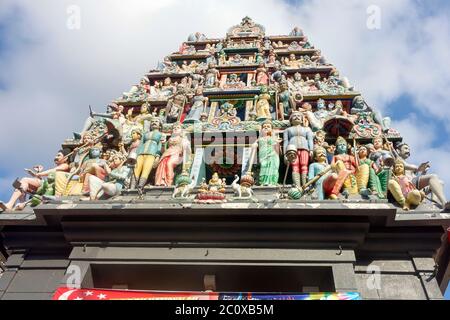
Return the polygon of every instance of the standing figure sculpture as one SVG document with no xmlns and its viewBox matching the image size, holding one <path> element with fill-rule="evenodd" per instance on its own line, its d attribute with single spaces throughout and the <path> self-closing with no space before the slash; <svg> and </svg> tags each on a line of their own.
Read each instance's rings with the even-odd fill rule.
<svg viewBox="0 0 450 320">
<path fill-rule="evenodd" d="M 270 102 L 269 102 L 271 97 L 266 86 L 262 86 L 261 89 L 261 94 L 257 97 L 258 99 L 256 105 L 256 110 L 257 118 L 260 119 L 272 119 L 272 116 L 270 110 Z"/>
<path fill-rule="evenodd" d="M 193 101 L 190 110 L 183 123 L 192 123 L 199 122 L 202 113 L 205 112 L 208 104 L 208 98 L 203 95 L 203 89 L 200 85 L 196 90 L 195 95 L 192 100 Z"/>
<path fill-rule="evenodd" d="M 288 88 L 288 84 L 287 81 L 283 81 L 281 84 L 279 93 L 278 94 L 281 114 L 285 119 L 289 117 L 290 112 L 295 109 L 295 107 L 292 99 L 291 98 L 291 93 Z"/>
<path fill-rule="evenodd" d="M 377 173 L 380 169 L 375 162 L 368 158 L 368 148 L 365 146 L 360 146 L 358 150 L 358 160 L 357 158 L 358 166 L 357 179 L 358 189 L 360 190 L 360 194 L 364 196 L 369 196 L 369 190 L 374 194 L 375 194 L 381 199 L 385 198 L 385 195 L 382 189 L 381 183 Z"/>
<path fill-rule="evenodd" d="M 278 185 L 279 176 L 280 154 L 280 139 L 275 135 L 272 123 L 269 119 L 262 124 L 262 126 L 259 137 L 253 144 L 249 162 L 247 175 L 251 175 L 253 164 L 255 163 L 256 155 L 258 155 L 259 165 L 260 163 L 259 180 L 259 184 L 262 186 L 274 186 Z"/>
<path fill-rule="evenodd" d="M 207 70 L 205 78 L 205 88 L 212 88 L 218 86 L 219 80 L 219 72 L 216 68 L 214 63 L 210 63 Z"/>
<path fill-rule="evenodd" d="M 137 151 L 137 161 L 134 174 L 131 185 L 131 189 L 136 189 L 136 182 L 141 190 L 146 184 L 152 171 L 158 163 L 162 149 L 162 143 L 165 139 L 164 135 L 161 131 L 161 123 L 159 118 L 154 118 L 151 120 L 150 127 L 151 131 L 144 134 L 142 138 L 142 141 Z"/>
<path fill-rule="evenodd" d="M 382 137 L 375 137 L 373 140 L 371 145 L 368 145 L 370 153 L 369 158 L 376 163 L 379 168 L 377 175 L 380 181 L 383 193 L 386 193 L 390 174 L 390 167 L 392 167 L 394 162 L 394 157 L 391 151 L 388 151 L 389 147 L 384 145 Z"/>
<path fill-rule="evenodd" d="M 267 71 L 267 70 L 264 65 L 264 63 L 260 63 L 258 68 L 256 71 L 256 84 L 259 85 L 269 85 L 269 77 Z"/>
<path fill-rule="evenodd" d="M 286 153 L 288 149 L 293 148 L 297 149 L 297 158 L 292 164 L 292 179 L 295 185 L 298 187 L 305 185 L 307 181 L 308 169 L 309 161 L 312 156 L 314 145 L 314 135 L 311 129 L 305 125 L 303 116 L 300 112 L 294 111 L 290 117 L 290 127 L 284 131 L 284 152 Z"/>
<path fill-rule="evenodd" d="M 174 181 L 175 173 L 175 169 L 178 165 L 183 164 L 183 172 L 186 168 L 185 167 L 189 162 L 191 154 L 191 148 L 190 141 L 185 137 L 180 123 L 176 123 L 173 127 L 172 135 L 168 140 L 168 147 L 161 157 L 155 176 L 155 186 L 172 186 Z"/>
<path fill-rule="evenodd" d="M 357 165 L 356 160 L 354 156 L 348 154 L 348 144 L 346 140 L 342 137 L 338 137 L 336 144 L 336 154 L 333 158 L 332 165 L 336 165 L 338 171 L 345 170 L 349 173 L 343 184 L 344 190 L 342 193 L 346 196 L 358 194 L 358 189 L 356 175 L 357 169 Z"/>
</svg>

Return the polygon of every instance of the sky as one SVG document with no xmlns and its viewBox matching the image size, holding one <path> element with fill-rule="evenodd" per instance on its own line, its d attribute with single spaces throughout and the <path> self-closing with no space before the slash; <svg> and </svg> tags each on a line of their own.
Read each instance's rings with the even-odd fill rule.
<svg viewBox="0 0 450 320">
<path fill-rule="evenodd" d="M 301 27 L 316 47 L 362 92 L 368 103 L 393 119 L 393 125 L 412 147 L 412 162 L 418 163 L 430 160 L 434 172 L 450 187 L 450 94 L 450 62 L 450 3 L 444 0 L 264 0 L 226 0 L 160 0 L 156 1 L 138 0 L 0 0 L 0 199 L 8 201 L 12 180 L 24 174 L 23 169 L 38 164 L 49 166 L 62 141 L 81 129 L 91 104 L 96 111 L 103 111 L 106 104 L 126 91 L 168 54 L 176 51 L 189 34 L 200 31 L 211 37 L 223 37 L 230 26 L 238 24 L 247 14 L 256 22 L 263 24 L 270 35 L 289 33 L 295 25 Z"/>
</svg>

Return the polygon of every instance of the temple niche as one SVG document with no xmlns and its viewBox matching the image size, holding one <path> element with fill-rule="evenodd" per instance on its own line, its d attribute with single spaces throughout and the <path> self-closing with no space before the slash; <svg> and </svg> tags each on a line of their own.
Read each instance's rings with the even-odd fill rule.
<svg viewBox="0 0 450 320">
<path fill-rule="evenodd" d="M 409 162 L 410 152 L 408 145 L 390 124 L 390 120 L 367 103 L 362 93 L 330 63 L 298 26 L 286 35 L 269 36 L 263 26 L 246 16 L 241 23 L 230 28 L 225 38 L 212 39 L 200 32 L 193 33 L 178 47 L 177 51 L 167 56 L 127 91 L 110 103 L 104 113 L 90 112 L 82 129 L 64 142 L 54 161 L 54 167 L 46 169 L 39 165 L 27 170 L 28 176 L 13 182 L 14 191 L 9 200 L 0 203 L 0 210 L 5 212 L 16 211 L 66 199 L 73 201 L 117 201 L 128 197 L 151 201 L 155 190 L 165 195 L 168 202 L 222 203 L 236 201 L 259 202 L 268 197 L 276 202 L 324 201 L 388 203 L 403 213 L 413 210 L 432 211 L 450 210 L 439 175 L 430 174 L 430 163 L 414 164 Z"/>
</svg>

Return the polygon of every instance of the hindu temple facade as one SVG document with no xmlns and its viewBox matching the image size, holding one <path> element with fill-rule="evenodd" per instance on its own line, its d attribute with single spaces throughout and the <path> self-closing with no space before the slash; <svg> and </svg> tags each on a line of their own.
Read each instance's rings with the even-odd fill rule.
<svg viewBox="0 0 450 320">
<path fill-rule="evenodd" d="M 287 35 L 269 36 L 263 26 L 246 17 L 241 23 L 230 28 L 224 38 L 212 39 L 201 33 L 192 34 L 179 48 L 142 77 L 139 82 L 108 105 L 104 114 L 91 110 L 81 130 L 65 141 L 55 157 L 54 168 L 32 167 L 27 176 L 14 182 L 11 199 L 0 203 L 1 256 L 0 299 L 51 299 L 57 291 L 68 287 L 86 290 L 146 290 L 154 292 L 288 293 L 319 294 L 323 297 L 373 299 L 441 299 L 450 277 L 449 248 L 450 203 L 446 199 L 443 184 L 428 163 L 414 164 L 409 161 L 411 150 L 398 131 L 391 127 L 390 119 L 367 104 L 362 95 L 322 54 L 298 27 Z M 67 290 L 63 297 L 75 299 L 76 290 Z"/>
</svg>

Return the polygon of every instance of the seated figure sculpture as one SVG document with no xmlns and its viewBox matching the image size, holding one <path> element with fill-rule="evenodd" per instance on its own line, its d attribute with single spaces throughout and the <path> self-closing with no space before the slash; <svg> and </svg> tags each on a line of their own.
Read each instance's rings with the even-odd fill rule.
<svg viewBox="0 0 450 320">
<path fill-rule="evenodd" d="M 362 96 L 358 96 L 356 97 L 355 97 L 352 103 L 351 114 L 365 113 L 370 113 L 372 118 L 375 123 L 381 126 L 383 131 L 386 132 L 390 129 L 391 118 L 387 117 L 383 118 L 380 112 L 379 111 L 375 111 L 367 105 L 363 97 Z"/>
<path fill-rule="evenodd" d="M 97 200 L 103 198 L 111 198 L 120 195 L 123 189 L 128 185 L 131 174 L 131 168 L 125 164 L 126 155 L 120 152 L 113 152 L 108 164 L 104 167 L 107 174 L 107 179 L 103 180 L 94 175 L 88 176 L 89 188 L 89 200 Z"/>
<path fill-rule="evenodd" d="M 314 149 L 314 158 L 315 162 L 311 163 L 309 167 L 308 180 L 311 181 L 320 175 L 322 176 L 315 182 L 316 193 L 319 200 L 323 200 L 327 198 L 334 200 L 338 199 L 341 187 L 345 180 L 348 178 L 349 172 L 344 169 L 344 164 L 340 161 L 335 162 L 332 166 L 328 165 L 327 156 L 327 152 L 324 147 L 316 146 Z"/>
<path fill-rule="evenodd" d="M 410 156 L 410 148 L 408 144 L 404 143 L 399 143 L 396 147 L 397 159 L 403 162 L 405 169 L 405 174 L 411 181 L 418 190 L 424 190 L 425 188 L 429 188 L 429 190 L 435 198 L 440 207 L 446 211 L 450 211 L 450 203 L 447 199 L 444 191 L 443 184 L 437 175 L 433 174 L 428 174 L 427 172 L 431 165 L 428 161 L 418 166 L 407 162 Z"/>
<path fill-rule="evenodd" d="M 402 160 L 396 160 L 392 172 L 392 176 L 389 182 L 388 187 L 389 191 L 397 202 L 405 211 L 409 211 L 413 207 L 417 207 L 423 201 L 425 197 L 424 193 L 419 191 L 415 186 L 410 178 L 405 175 L 405 168 L 404 164 Z"/>
<path fill-rule="evenodd" d="M 51 169 L 43 171 L 41 166 L 35 166 L 36 170 L 26 170 L 32 177 L 26 177 L 21 179 L 7 203 L 0 202 L 0 211 L 14 210 L 21 210 L 25 207 L 19 204 L 16 208 L 17 201 L 21 201 L 21 204 L 25 203 L 25 198 L 27 194 L 32 194 L 36 192 L 42 185 L 44 181 L 43 179 L 47 177 L 51 174 L 58 172 L 69 172 L 68 156 L 70 152 L 68 149 L 62 149 L 55 155 L 54 162 L 55 166 Z"/>
</svg>

